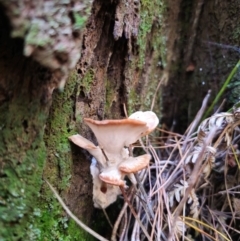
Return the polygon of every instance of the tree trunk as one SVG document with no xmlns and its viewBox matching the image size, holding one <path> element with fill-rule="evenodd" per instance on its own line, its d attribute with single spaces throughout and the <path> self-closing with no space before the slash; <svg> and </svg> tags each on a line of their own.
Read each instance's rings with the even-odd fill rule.
<svg viewBox="0 0 240 241">
<path fill-rule="evenodd" d="M 197 0 L 195 1 L 178 1 L 178 4 L 174 1 L 169 2 L 170 10 L 168 14 L 174 16 L 170 20 L 169 36 L 168 40 L 168 60 L 167 67 L 170 71 L 168 84 L 164 89 L 163 107 L 164 111 L 163 115 L 162 122 L 172 129 L 183 133 L 199 109 L 202 101 L 210 88 L 211 92 L 211 102 L 214 99 L 233 68 L 237 63 L 239 59 L 239 44 L 240 38 L 239 31 L 240 21 L 239 17 L 240 7 L 238 0 L 224 1 L 211 1 Z M 237 79 L 238 73 L 232 80 L 230 85 L 227 89 L 215 108 L 219 106 L 224 97 L 226 98 L 225 109 L 229 109 L 236 101 L 239 101 L 239 85 Z"/>
<path fill-rule="evenodd" d="M 213 89 L 213 96 L 218 91 L 221 84 L 238 60 L 237 52 L 226 46 L 239 45 L 238 17 L 239 11 L 238 1 L 221 2 L 200 0 L 190 1 L 185 0 L 169 1 L 140 1 L 136 0 L 116 1 L 107 1 L 97 0 L 82 10 L 81 4 L 74 1 L 68 4 L 51 1 L 43 1 L 36 5 L 29 5 L 28 1 L 20 1 L 22 9 L 12 1 L 1 0 L 0 67 L 0 196 L 0 240 L 90 240 L 89 236 L 67 217 L 43 179 L 48 180 L 58 191 L 72 212 L 86 223 L 108 238 L 110 231 L 100 210 L 94 210 L 92 202 L 92 182 L 89 169 L 91 157 L 84 151 L 69 143 L 68 138 L 71 134 L 79 133 L 90 140 L 96 141 L 93 135 L 83 122 L 84 117 L 97 119 L 118 118 L 125 118 L 124 103 L 129 113 L 142 109 L 147 110 L 151 108 L 161 117 L 163 123 L 170 127 L 177 120 L 176 130 L 183 131 L 200 106 L 201 101 L 209 88 Z M 40 24 L 42 19 L 50 19 L 46 24 Z M 160 81 L 162 86 L 158 92 L 157 87 Z M 10 34 L 16 36 L 21 38 L 10 38 Z M 31 7 L 36 15 L 31 16 Z M 47 13 L 43 11 L 44 7 L 48 9 Z M 91 6 L 91 12 L 86 8 Z M 59 12 L 63 13 L 59 19 Z M 39 30 L 36 34 L 36 25 Z"/>
</svg>

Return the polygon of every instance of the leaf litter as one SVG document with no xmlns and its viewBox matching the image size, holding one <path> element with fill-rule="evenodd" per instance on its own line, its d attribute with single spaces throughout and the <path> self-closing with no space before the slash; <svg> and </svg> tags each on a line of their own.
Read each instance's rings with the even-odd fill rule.
<svg viewBox="0 0 240 241">
<path fill-rule="evenodd" d="M 148 167 L 139 172 L 134 174 L 137 184 L 127 188 L 120 186 L 123 198 L 124 204 L 114 225 L 112 230 L 111 241 L 122 240 L 140 241 L 151 240 L 162 240 L 166 241 L 185 240 L 189 241 L 196 240 L 239 240 L 240 195 L 239 154 L 238 143 L 240 139 L 240 109 L 237 103 L 230 112 L 215 113 L 210 117 L 201 121 L 210 92 L 204 99 L 201 108 L 192 123 L 183 135 L 158 128 L 159 137 L 148 136 L 134 144 L 131 149 L 143 149 L 153 157 Z"/>
</svg>

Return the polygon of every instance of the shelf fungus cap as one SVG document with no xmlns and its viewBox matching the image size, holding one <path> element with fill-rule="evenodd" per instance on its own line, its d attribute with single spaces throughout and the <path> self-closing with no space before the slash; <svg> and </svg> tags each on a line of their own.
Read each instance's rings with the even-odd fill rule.
<svg viewBox="0 0 240 241">
<path fill-rule="evenodd" d="M 119 154 L 124 147 L 128 147 L 129 145 L 134 143 L 141 137 L 143 133 L 147 132 L 149 128 L 146 122 L 139 120 L 133 119 L 111 120 L 107 120 L 99 121 L 88 118 L 85 118 L 84 120 L 94 133 L 98 141 L 99 146 L 103 149 L 108 153 L 113 154 Z"/>
<path fill-rule="evenodd" d="M 119 170 L 115 167 L 109 167 L 111 168 L 104 169 L 104 170 L 101 174 L 100 172 L 99 178 L 104 182 L 108 184 L 114 185 L 117 186 L 125 186 L 125 182 L 126 181 L 122 180 L 123 176 Z"/>
<path fill-rule="evenodd" d="M 147 126 L 148 128 L 146 132 L 144 132 L 142 136 L 147 135 L 155 129 L 159 123 L 159 120 L 157 116 L 154 112 L 150 111 L 144 111 L 146 112 L 140 111 L 138 111 L 130 115 L 128 119 L 140 120 L 141 121 L 147 123 Z"/>
<path fill-rule="evenodd" d="M 69 140 L 73 142 L 75 144 L 84 149 L 89 150 L 93 150 L 97 149 L 97 145 L 96 147 L 93 143 L 82 136 L 78 134 L 74 135 L 73 135 L 69 137 Z"/>
<path fill-rule="evenodd" d="M 151 155 L 149 154 L 145 154 L 137 157 L 129 157 L 129 159 L 121 163 L 118 167 L 121 172 L 129 174 L 130 173 L 134 173 L 139 171 L 145 168 L 149 163 L 151 159 Z"/>
<path fill-rule="evenodd" d="M 82 136 L 78 134 L 77 134 L 69 137 L 69 140 L 73 142 L 76 145 L 82 148 L 87 150 L 90 154 L 96 158 L 100 164 L 104 167 L 106 166 L 106 160 L 103 154 L 101 148 L 100 150 L 99 146 L 95 146 L 93 143 Z"/>
</svg>

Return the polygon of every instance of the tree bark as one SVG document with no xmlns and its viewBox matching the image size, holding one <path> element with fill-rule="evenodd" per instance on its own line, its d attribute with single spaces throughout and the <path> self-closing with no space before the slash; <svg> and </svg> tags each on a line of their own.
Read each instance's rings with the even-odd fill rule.
<svg viewBox="0 0 240 241">
<path fill-rule="evenodd" d="M 101 211 L 94 210 L 92 202 L 92 182 L 89 169 L 91 156 L 68 142 L 68 136 L 79 133 L 90 140 L 97 141 L 83 121 L 84 117 L 97 119 L 118 118 L 125 118 L 124 103 L 129 114 L 135 111 L 153 109 L 169 128 L 177 121 L 176 130 L 183 131 L 200 106 L 201 100 L 210 87 L 215 95 L 220 85 L 236 62 L 239 53 L 223 45 L 239 45 L 239 17 L 238 0 L 225 2 L 197 0 L 193 1 L 180 0 L 174 1 L 140 1 L 136 0 L 114 1 L 96 0 L 92 2 L 91 11 L 80 9 L 83 4 L 76 1 L 61 4 L 54 1 L 40 1 L 38 5 L 29 5 L 28 1 L 17 1 L 22 4 L 14 6 L 15 2 L 1 0 L 0 43 L 0 227 L 0 240 L 90 240 L 89 236 L 67 217 L 44 181 L 45 178 L 56 188 L 72 212 L 86 223 L 108 238 L 110 232 Z M 56 10 L 52 16 L 44 15 L 43 7 Z M 41 27 L 37 34 L 33 31 L 36 21 Z M 59 23 L 58 10 L 66 15 L 61 15 L 65 20 Z M 41 26 L 39 20 L 51 19 Z M 229 62 L 223 62 L 223 53 Z M 57 26 L 52 29 L 51 21 Z M 156 88 L 161 81 L 161 89 Z M 31 8 L 36 11 L 26 11 Z M 70 34 L 65 29 L 71 29 Z M 51 35 L 54 29 L 56 35 Z M 47 41 L 36 41 L 40 39 Z"/>
<path fill-rule="evenodd" d="M 158 64 L 160 58 L 157 49 L 160 43 L 158 39 L 160 35 L 156 30 L 161 29 L 158 18 L 154 18 L 161 5 L 155 8 L 154 4 L 142 4 L 140 12 L 140 2 L 136 1 L 123 2 L 113 1 L 94 1 L 92 6 L 91 15 L 88 20 L 84 31 L 81 57 L 75 69 L 70 75 L 63 91 L 54 90 L 52 106 L 48 115 L 53 89 L 57 87 L 62 87 L 63 71 L 62 65 L 50 66 L 51 71 L 44 69 L 37 63 L 27 58 L 22 55 L 23 49 L 41 64 L 48 66 L 49 61 L 59 61 L 58 52 L 51 51 L 47 61 L 43 61 L 39 56 L 46 56 L 45 52 L 49 51 L 51 44 L 40 46 L 39 42 L 31 42 L 33 50 L 28 52 L 29 43 L 23 34 L 24 41 L 8 38 L 10 32 L 18 33 L 18 27 L 14 21 L 12 2 L 3 2 L 3 10 L 7 15 L 13 27 L 8 26 L 3 34 L 2 43 L 8 44 L 2 48 L 8 52 L 2 58 L 2 69 L 7 62 L 9 67 L 1 73 L 2 98 L 2 128 L 1 137 L 2 141 L 1 156 L 1 198 L 3 206 L 1 213 L 1 238 L 8 240 L 28 239 L 33 240 L 54 240 L 58 239 L 83 240 L 88 239 L 85 233 L 67 218 L 50 191 L 42 180 L 42 176 L 55 186 L 71 210 L 86 223 L 106 229 L 105 224 L 101 220 L 94 224 L 91 220 L 93 213 L 93 207 L 91 198 L 92 188 L 92 182 L 89 170 L 89 155 L 70 144 L 67 137 L 78 132 L 90 139 L 94 139 L 93 135 L 82 122 L 84 116 L 97 119 L 110 118 L 124 118 L 123 103 L 130 113 L 141 108 L 149 108 L 158 80 L 162 70 Z M 68 67 L 70 61 L 59 60 Z M 19 61 L 18 65 L 14 64 L 15 57 Z M 5 18 L 4 26 L 9 24 Z M 142 25 L 138 27 L 142 16 Z M 18 49 L 19 55 L 15 50 L 12 54 L 14 48 Z M 23 6 L 27 8 L 27 4 L 23 2 Z M 45 53 L 38 52 L 39 48 Z M 6 81 L 6 77 L 12 81 Z"/>
<path fill-rule="evenodd" d="M 46 121 L 51 100 L 51 94 L 48 89 L 53 83 L 51 79 L 51 73 L 34 61 L 25 57 L 22 55 L 23 41 L 19 39 L 12 39 L 8 36 L 10 27 L 6 19 L 1 17 L 1 51 L 0 64 L 1 68 L 0 83 L 0 89 L 1 110 L 0 121 L 1 125 L 0 142 L 0 198 L 1 202 L 0 207 L 0 240 L 19 240 L 26 237 L 26 231 L 29 226 L 29 221 L 38 211 L 36 204 L 37 197 L 42 183 L 42 172 L 46 156 L 46 150 L 43 142 L 44 128 Z"/>
<path fill-rule="evenodd" d="M 179 1 L 179 5 L 174 1 L 169 2 L 169 9 L 170 21 L 168 44 L 168 62 L 167 67 L 169 70 L 169 80 L 168 84 L 163 90 L 165 98 L 163 98 L 163 107 L 164 111 L 162 121 L 166 125 L 173 130 L 179 131 L 183 133 L 194 117 L 199 109 L 202 101 L 209 89 L 212 90 L 210 102 L 214 99 L 233 68 L 237 63 L 239 59 L 239 27 L 240 21 L 238 16 L 240 11 L 239 1 L 233 0 L 225 2 L 221 1 L 213 1 L 198 0 L 194 1 Z M 237 79 L 238 73 L 231 82 L 232 83 L 226 90 L 220 101 L 226 98 L 225 109 L 228 110 L 232 105 L 238 101 L 239 85 Z M 220 104 L 220 103 L 215 106 L 215 110 Z"/>
</svg>

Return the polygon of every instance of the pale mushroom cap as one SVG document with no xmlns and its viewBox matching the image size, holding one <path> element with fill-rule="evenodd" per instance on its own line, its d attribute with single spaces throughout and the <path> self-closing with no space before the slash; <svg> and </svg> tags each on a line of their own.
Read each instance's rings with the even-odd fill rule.
<svg viewBox="0 0 240 241">
<path fill-rule="evenodd" d="M 153 131 L 157 126 L 159 124 L 159 120 L 157 116 L 154 112 L 150 111 L 144 111 L 146 112 L 138 111 L 130 115 L 128 119 L 130 119 L 139 120 L 147 123 L 148 130 L 142 135 L 146 135 Z"/>
<path fill-rule="evenodd" d="M 105 169 L 101 174 L 100 172 L 99 178 L 106 183 L 109 184 L 117 186 L 124 186 L 125 184 L 125 183 L 122 179 L 122 175 L 116 167 L 113 167 Z"/>
<path fill-rule="evenodd" d="M 90 154 L 96 158 L 100 164 L 104 167 L 106 166 L 106 160 L 103 154 L 101 148 L 100 150 L 99 146 L 96 146 L 91 142 L 85 138 L 78 134 L 68 137 L 70 138 L 68 139 L 78 146 L 82 148 L 87 150 Z"/>
<path fill-rule="evenodd" d="M 73 135 L 69 137 L 68 137 L 70 141 L 71 141 L 75 144 L 84 149 L 91 150 L 97 149 L 97 145 L 96 147 L 93 143 L 82 136 L 78 134 L 74 135 Z"/>
<path fill-rule="evenodd" d="M 134 173 L 139 171 L 145 168 L 149 163 L 151 159 L 151 155 L 147 154 L 142 155 L 137 157 L 129 157 L 129 159 L 123 162 L 118 166 L 119 170 L 125 173 Z"/>
<path fill-rule="evenodd" d="M 103 149 L 108 153 L 120 153 L 124 147 L 128 147 L 131 144 L 136 142 L 142 135 L 144 133 L 148 130 L 148 128 L 145 122 L 138 120 L 131 119 L 115 120 L 105 120 L 101 121 L 93 120 L 86 117 L 84 120 L 88 126 L 92 129 L 98 141 L 99 146 Z"/>
</svg>

